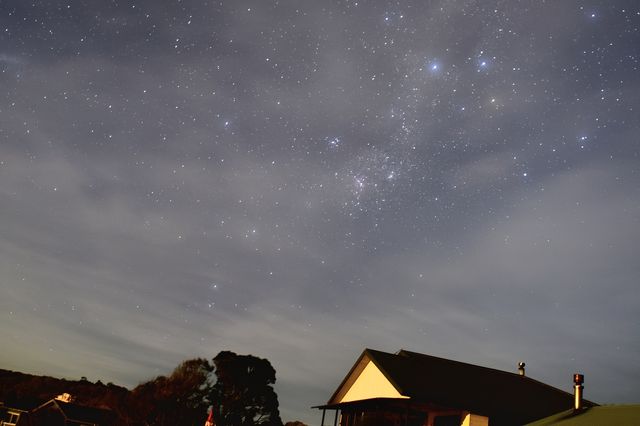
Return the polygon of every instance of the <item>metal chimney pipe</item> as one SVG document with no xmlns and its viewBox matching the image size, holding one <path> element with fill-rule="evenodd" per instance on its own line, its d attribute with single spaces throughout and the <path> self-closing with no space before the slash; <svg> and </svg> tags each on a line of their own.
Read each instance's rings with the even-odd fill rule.
<svg viewBox="0 0 640 426">
<path fill-rule="evenodd" d="M 583 407 L 583 393 L 584 385 L 583 387 L 584 379 L 584 375 L 576 373 L 573 375 L 574 387 L 574 411 L 581 410 Z"/>
<path fill-rule="evenodd" d="M 520 376 L 525 376 L 525 363 L 523 362 L 519 362 L 518 365 L 518 371 Z"/>
</svg>

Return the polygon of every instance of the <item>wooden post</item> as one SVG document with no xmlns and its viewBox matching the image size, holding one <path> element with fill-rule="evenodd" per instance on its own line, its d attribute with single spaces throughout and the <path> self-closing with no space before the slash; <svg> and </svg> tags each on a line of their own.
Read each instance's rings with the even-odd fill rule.
<svg viewBox="0 0 640 426">
<path fill-rule="evenodd" d="M 337 422 L 338 418 L 339 409 L 336 409 L 334 420 L 334 426 L 337 426 Z"/>
<path fill-rule="evenodd" d="M 405 416 L 405 426 L 408 426 L 409 414 L 409 403 L 408 401 L 406 405 Z"/>
<path fill-rule="evenodd" d="M 326 411 L 326 409 L 323 409 L 322 411 L 322 415 L 321 426 L 324 426 L 325 417 Z"/>
</svg>

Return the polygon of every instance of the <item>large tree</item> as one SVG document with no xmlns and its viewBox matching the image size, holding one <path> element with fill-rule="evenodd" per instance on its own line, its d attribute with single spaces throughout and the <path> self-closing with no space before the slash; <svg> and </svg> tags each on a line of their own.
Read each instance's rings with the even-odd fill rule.
<svg viewBox="0 0 640 426">
<path fill-rule="evenodd" d="M 162 376 L 138 386 L 132 391 L 130 399 L 130 412 L 135 419 L 147 425 L 165 425 L 172 424 L 201 426 L 204 422 L 210 402 L 207 397 L 211 394 L 211 385 L 208 378 L 213 368 L 206 359 L 193 359 L 185 361 L 177 367 L 169 377 Z"/>
<path fill-rule="evenodd" d="M 263 359 L 250 355 L 238 355 L 229 351 L 222 351 L 213 359 L 217 381 L 213 388 L 211 395 L 215 421 L 217 426 L 253 426 L 257 425 L 270 426 L 282 426 L 282 421 L 279 414 L 277 396 L 272 385 L 276 382 L 275 370 L 267 359 Z"/>
</svg>

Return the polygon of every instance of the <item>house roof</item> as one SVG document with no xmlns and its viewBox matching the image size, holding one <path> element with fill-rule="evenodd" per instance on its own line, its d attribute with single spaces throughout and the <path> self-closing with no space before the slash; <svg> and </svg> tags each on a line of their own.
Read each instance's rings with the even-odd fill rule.
<svg viewBox="0 0 640 426">
<path fill-rule="evenodd" d="M 24 412 L 28 412 L 39 406 L 43 403 L 43 400 L 34 398 L 20 398 L 22 399 L 8 401 L 0 402 L 0 409 L 21 411 Z"/>
<path fill-rule="evenodd" d="M 569 410 L 565 411 L 529 424 L 528 426 L 547 426 L 551 425 L 568 426 L 579 426 L 583 425 L 598 426 L 608 426 L 612 425 L 623 426 L 636 426 L 640 421 L 640 405 L 607 405 L 593 407 L 576 412 Z"/>
<path fill-rule="evenodd" d="M 464 410 L 490 417 L 492 424 L 524 424 L 567 409 L 573 405 L 573 395 L 528 377 L 517 374 L 404 350 L 394 354 L 369 349 L 365 349 L 355 365 L 328 402 L 327 407 L 339 405 L 340 397 L 357 378 L 358 370 L 362 370 L 362 365 L 369 361 L 373 362 L 400 394 L 409 397 L 412 402 L 435 404 L 447 408 Z M 597 405 L 585 400 L 585 405 L 590 406 Z"/>
<path fill-rule="evenodd" d="M 109 410 L 79 405 L 54 399 L 47 402 L 36 409 L 35 412 L 50 405 L 54 405 L 58 407 L 67 420 L 84 423 L 94 424 L 98 425 L 109 424 L 113 416 L 113 412 Z"/>
<path fill-rule="evenodd" d="M 84 422 L 89 422 L 99 424 L 105 424 L 112 415 L 112 411 L 108 410 L 74 404 L 60 401 L 56 401 L 66 417 L 70 420 L 76 420 Z"/>
</svg>

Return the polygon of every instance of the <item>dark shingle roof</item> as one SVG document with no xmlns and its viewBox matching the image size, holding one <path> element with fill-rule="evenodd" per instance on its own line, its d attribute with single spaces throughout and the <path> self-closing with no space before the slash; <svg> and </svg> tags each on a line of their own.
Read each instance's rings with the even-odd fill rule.
<svg viewBox="0 0 640 426">
<path fill-rule="evenodd" d="M 69 403 L 58 400 L 53 400 L 55 404 L 59 407 L 62 412 L 67 419 L 79 422 L 101 425 L 110 424 L 113 417 L 113 411 L 108 410 Z"/>
<path fill-rule="evenodd" d="M 404 350 L 394 354 L 374 350 L 366 349 L 361 356 L 368 356 L 402 395 L 410 397 L 412 401 L 438 404 L 445 407 L 465 410 L 489 417 L 492 425 L 521 425 L 573 407 L 573 395 L 528 377 L 517 374 L 432 356 Z M 596 404 L 586 400 L 585 405 L 591 406 Z"/>
<path fill-rule="evenodd" d="M 44 402 L 40 399 L 34 398 L 21 398 L 21 399 L 5 401 L 0 403 L 0 407 L 7 409 L 15 409 L 15 410 L 28 412 L 41 405 Z"/>
</svg>

